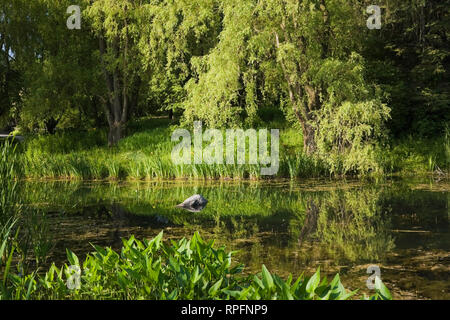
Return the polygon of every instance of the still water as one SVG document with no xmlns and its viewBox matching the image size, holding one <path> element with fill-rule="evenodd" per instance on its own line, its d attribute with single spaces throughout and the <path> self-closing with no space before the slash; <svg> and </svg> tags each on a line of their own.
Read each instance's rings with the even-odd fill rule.
<svg viewBox="0 0 450 320">
<path fill-rule="evenodd" d="M 198 230 L 203 238 L 216 240 L 216 245 L 226 245 L 229 250 L 239 250 L 234 259 L 245 264 L 245 272 L 258 272 L 263 263 L 273 272 L 285 277 L 291 272 L 295 277 L 304 272 L 310 274 L 320 265 L 321 273 L 331 276 L 338 271 L 347 289 L 360 289 L 360 293 L 371 294 L 365 283 L 368 279 L 367 268 L 371 265 L 379 266 L 382 279 L 391 291 L 395 299 L 450 299 L 450 242 L 449 223 L 450 181 L 420 180 L 393 180 L 378 182 L 310 180 L 306 181 L 271 181 L 247 182 L 225 181 L 220 182 L 200 181 L 139 182 L 108 183 L 24 182 L 21 186 L 21 193 L 27 205 L 40 209 L 41 214 L 34 224 L 36 230 L 40 231 L 39 240 L 48 264 L 54 261 L 58 264 L 66 263 L 65 248 L 69 248 L 81 257 L 93 250 L 91 244 L 121 248 L 121 239 L 134 235 L 138 238 L 151 238 L 163 230 L 165 240 L 192 236 Z M 173 207 L 195 193 L 201 193 L 209 202 L 203 211 L 194 213 Z"/>
</svg>

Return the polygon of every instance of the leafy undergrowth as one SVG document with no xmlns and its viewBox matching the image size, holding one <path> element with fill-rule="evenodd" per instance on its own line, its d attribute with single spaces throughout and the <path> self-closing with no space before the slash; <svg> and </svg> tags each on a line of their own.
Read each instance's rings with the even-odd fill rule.
<svg viewBox="0 0 450 320">
<path fill-rule="evenodd" d="M 59 268 L 53 264 L 44 275 L 35 274 L 24 276 L 9 274 L 0 298 L 7 299 L 143 299 L 170 300 L 181 299 L 185 300 L 198 299 L 242 299 L 257 300 L 261 299 L 302 300 L 326 300 L 355 298 L 357 291 L 350 292 L 343 287 L 338 274 L 330 283 L 326 278 L 320 279 L 320 267 L 312 277 L 306 277 L 302 274 L 295 281 L 290 275 L 286 281 L 269 272 L 263 264 L 260 274 L 248 276 L 242 276 L 243 265 L 232 263 L 233 252 L 227 252 L 224 247 L 214 248 L 214 241 L 205 242 L 197 232 L 190 240 L 184 238 L 168 245 L 162 241 L 163 232 L 151 240 L 123 239 L 123 246 L 119 254 L 111 249 L 94 246 L 95 251 L 87 256 L 84 262 L 80 263 L 78 257 L 68 249 L 67 254 L 69 264 Z M 376 293 L 370 297 L 360 297 L 364 299 L 391 299 L 391 295 L 380 279 L 375 278 Z"/>
</svg>

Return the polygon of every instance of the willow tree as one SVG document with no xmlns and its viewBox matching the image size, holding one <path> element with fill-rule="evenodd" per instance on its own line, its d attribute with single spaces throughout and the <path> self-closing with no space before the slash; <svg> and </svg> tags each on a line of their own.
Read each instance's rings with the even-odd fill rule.
<svg viewBox="0 0 450 320">
<path fill-rule="evenodd" d="M 108 144 L 112 146 L 116 145 L 123 135 L 132 108 L 136 105 L 140 80 L 139 75 L 139 51 L 136 45 L 140 27 L 137 23 L 139 12 L 142 8 L 142 3 L 130 0 L 98 0 L 89 4 L 84 11 L 85 16 L 87 17 L 93 32 L 98 38 L 98 45 L 101 64 L 108 93 L 106 97 L 102 96 L 103 106 L 109 127 Z"/>
<path fill-rule="evenodd" d="M 4 125 L 17 125 L 23 94 L 24 82 L 24 73 L 27 69 L 29 64 L 33 63 L 36 58 L 37 48 L 42 45 L 40 40 L 38 26 L 39 18 L 39 13 L 41 10 L 41 3 L 36 1 L 12 0 L 0 0 L 0 128 Z"/>
<path fill-rule="evenodd" d="M 384 132 L 383 124 L 390 110 L 382 104 L 375 87 L 366 80 L 364 58 L 360 55 L 364 42 L 363 35 L 367 32 L 366 21 L 368 17 L 359 1 L 331 0 L 255 0 L 235 1 L 222 1 L 223 27 L 217 46 L 206 56 L 195 62 L 199 75 L 188 84 L 188 97 L 185 115 L 188 120 L 195 118 L 203 119 L 211 125 L 228 125 L 236 122 L 237 116 L 244 109 L 251 116 L 269 89 L 278 88 L 286 97 L 292 113 L 301 127 L 305 154 L 317 154 L 327 160 L 334 171 L 368 171 L 377 167 L 373 151 L 377 141 Z M 283 103 L 283 95 L 278 102 Z"/>
<path fill-rule="evenodd" d="M 28 55 L 33 55 L 24 63 L 22 74 L 25 86 L 22 99 L 23 103 L 20 113 L 20 125 L 22 129 L 30 129 L 44 126 L 48 133 L 55 133 L 57 127 L 62 128 L 85 127 L 90 120 L 85 111 L 95 109 L 97 105 L 92 101 L 92 97 L 104 91 L 101 75 L 97 67 L 97 59 L 92 53 L 95 49 L 97 44 L 86 26 L 80 30 L 71 30 L 66 27 L 67 7 L 71 4 L 70 0 L 58 1 L 40 0 L 34 2 L 34 11 L 24 11 L 20 7 L 16 8 L 21 14 L 21 19 L 35 21 L 35 30 L 23 32 L 22 37 L 34 40 L 25 48 L 20 48 L 17 52 L 19 57 L 24 54 L 19 51 L 26 49 Z"/>
<path fill-rule="evenodd" d="M 140 13 L 139 23 L 141 27 L 141 32 L 138 45 L 141 55 L 141 67 L 144 80 L 148 85 L 148 99 L 159 104 L 160 108 L 172 111 L 179 108 L 184 99 L 186 94 L 184 86 L 191 77 L 193 73 L 191 61 L 194 57 L 206 55 L 217 43 L 217 39 L 221 26 L 221 18 L 218 0 L 180 0 L 174 1 L 166 0 L 151 2 L 145 5 Z"/>
<path fill-rule="evenodd" d="M 214 127 L 239 124 L 240 114 L 253 105 L 240 103 L 239 94 L 246 87 L 250 87 L 247 75 L 250 70 L 247 65 L 247 40 L 252 34 L 251 27 L 254 5 L 252 1 L 229 0 L 220 2 L 218 15 L 222 16 L 221 29 L 218 43 L 207 55 L 194 57 L 191 62 L 194 75 L 186 85 L 187 98 L 184 104 L 184 122 L 191 123 L 195 119 L 201 119 L 209 126 Z"/>
<path fill-rule="evenodd" d="M 114 145 L 121 139 L 124 128 L 138 102 L 139 88 L 149 89 L 141 94 L 149 100 L 156 98 L 157 102 L 166 105 L 179 103 L 184 95 L 184 84 L 190 76 L 191 72 L 189 63 L 192 56 L 205 54 L 216 40 L 217 33 L 217 22 L 221 18 L 216 12 L 217 0 L 190 1 L 184 0 L 177 1 L 163 0 L 159 1 L 109 0 L 98 0 L 88 4 L 85 13 L 92 29 L 99 40 L 99 51 L 108 94 L 104 101 L 104 109 L 110 128 L 108 139 L 110 145 Z"/>
<path fill-rule="evenodd" d="M 374 86 L 366 80 L 366 72 L 364 59 L 360 54 L 364 45 L 364 35 L 368 30 L 366 23 L 365 8 L 360 6 L 358 1 L 330 0 L 272 0 L 258 3 L 255 30 L 268 40 L 272 39 L 275 47 L 275 58 L 284 80 L 283 85 L 287 92 L 292 110 L 302 127 L 304 150 L 307 154 L 318 154 L 328 162 L 332 171 L 368 171 L 378 168 L 374 154 L 374 147 L 384 132 L 383 122 L 389 117 L 389 110 L 381 101 L 379 94 Z"/>
<path fill-rule="evenodd" d="M 72 1 L 68 0 L 55 1 L 47 0 L 26 1 L 22 0 L 0 0 L 0 120 L 6 120 L 13 126 L 19 125 L 22 130 L 32 129 L 44 126 L 48 133 L 54 133 L 57 127 L 77 127 L 82 126 L 90 119 L 82 118 L 82 106 L 86 110 L 95 108 L 90 97 L 98 93 L 104 88 L 98 85 L 97 61 L 92 54 L 95 44 L 87 28 L 73 31 L 68 29 L 66 25 L 66 10 Z"/>
</svg>

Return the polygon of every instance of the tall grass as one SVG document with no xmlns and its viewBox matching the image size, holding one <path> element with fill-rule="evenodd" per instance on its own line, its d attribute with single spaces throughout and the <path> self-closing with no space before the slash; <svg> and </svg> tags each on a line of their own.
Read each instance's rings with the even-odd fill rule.
<svg viewBox="0 0 450 320">
<path fill-rule="evenodd" d="M 31 254 L 36 266 L 42 262 L 48 254 L 50 247 L 50 242 L 47 237 L 48 233 L 46 229 L 45 218 L 39 210 L 31 210 L 24 208 L 17 180 L 22 172 L 21 165 L 17 152 L 17 145 L 14 141 L 8 140 L 2 142 L 0 146 L 0 282 L 0 299 L 12 299 L 24 289 L 24 297 L 28 297 L 31 289 L 32 280 L 35 276 L 35 271 L 30 273 L 26 276 L 19 276 L 11 273 L 13 265 L 15 270 L 19 270 L 23 274 L 28 271 L 31 265 L 28 258 Z M 12 288 L 19 283 L 22 284 L 19 291 Z"/>
<path fill-rule="evenodd" d="M 16 247 L 14 243 L 17 238 L 16 226 L 20 209 L 18 205 L 17 183 L 14 179 L 17 173 L 16 167 L 17 163 L 17 159 L 15 151 L 16 146 L 13 140 L 1 141 L 0 150 L 0 299 L 10 297 L 11 293 L 8 280 L 14 253 Z"/>
<path fill-rule="evenodd" d="M 15 215 L 19 208 L 17 206 L 18 202 L 17 179 L 20 175 L 20 169 L 19 160 L 16 151 L 17 146 L 12 139 L 0 142 L 0 221 L 2 225 L 13 216 Z"/>
<path fill-rule="evenodd" d="M 36 179 L 102 180 L 109 179 L 114 180 L 127 178 L 137 180 L 169 179 L 178 178 L 201 179 L 261 179 L 261 165 L 196 164 L 188 165 L 176 165 L 172 162 L 171 153 L 174 143 L 170 141 L 173 128 L 166 119 L 146 119 L 132 123 L 129 136 L 121 140 L 117 148 L 107 149 L 103 131 L 97 131 L 99 137 L 95 137 L 96 132 L 77 133 L 71 136 L 67 133 L 58 133 L 52 136 L 29 137 L 25 145 L 21 158 L 24 163 L 26 177 Z M 294 178 L 299 177 L 317 177 L 326 172 L 325 166 L 312 158 L 301 153 L 301 136 L 293 129 L 281 130 L 280 156 L 280 167 L 276 177 Z"/>
<path fill-rule="evenodd" d="M 15 226 L 18 220 L 11 218 L 4 223 L 0 227 L 0 300 L 6 299 L 11 297 L 11 291 L 8 279 L 10 272 L 13 257 L 15 249 L 14 241 L 17 239 L 17 233 L 14 234 Z"/>
<path fill-rule="evenodd" d="M 171 153 L 175 143 L 171 142 L 171 135 L 174 129 L 168 119 L 142 119 L 132 123 L 127 137 L 121 140 L 116 148 L 108 149 L 104 131 L 93 130 L 82 133 L 58 133 L 53 136 L 30 137 L 25 144 L 21 159 L 24 163 L 25 177 L 37 179 L 104 180 L 130 179 L 143 180 L 183 178 L 194 179 L 261 179 L 261 165 L 194 164 L 188 165 L 176 165 L 172 162 Z M 447 161 L 449 144 L 448 138 L 425 140 L 411 137 L 394 143 L 392 147 L 387 146 L 377 150 L 377 158 L 383 170 L 373 174 L 392 174 L 429 173 L 437 168 L 448 169 Z M 312 178 L 332 175 L 325 162 L 304 153 L 301 134 L 296 128 L 285 127 L 280 130 L 280 166 L 276 178 Z M 268 129 L 280 124 L 267 124 Z M 336 176 L 342 172 L 334 172 Z"/>
</svg>

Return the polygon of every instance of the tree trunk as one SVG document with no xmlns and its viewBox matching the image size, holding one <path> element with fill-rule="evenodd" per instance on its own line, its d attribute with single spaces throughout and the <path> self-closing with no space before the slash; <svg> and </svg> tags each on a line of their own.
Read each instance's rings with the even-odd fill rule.
<svg viewBox="0 0 450 320">
<path fill-rule="evenodd" d="M 306 124 L 302 124 L 303 132 L 303 138 L 304 150 L 308 156 L 316 152 L 317 148 L 315 136 L 316 133 L 314 127 L 313 127 L 308 123 L 304 123 Z"/>
<path fill-rule="evenodd" d="M 116 145 L 122 137 L 123 129 L 128 119 L 128 113 L 129 101 L 126 78 L 121 70 L 117 67 L 111 72 L 104 66 L 103 66 L 106 83 L 109 95 L 109 99 L 103 101 L 104 111 L 109 125 L 108 142 L 108 146 L 111 147 Z M 106 53 L 107 47 L 107 43 L 102 36 L 99 40 L 100 51 L 102 56 Z M 119 40 L 115 39 L 110 45 L 113 52 L 118 56 L 119 48 Z"/>
<path fill-rule="evenodd" d="M 56 127 L 59 121 L 54 118 L 55 117 L 51 117 L 45 121 L 44 122 L 46 129 L 47 132 L 52 135 L 55 134 L 56 130 Z"/>
<path fill-rule="evenodd" d="M 118 144 L 119 140 L 122 138 L 122 134 L 123 128 L 121 123 L 119 122 L 115 122 L 109 125 L 108 142 L 108 146 L 111 147 L 112 147 Z"/>
<path fill-rule="evenodd" d="M 314 120 L 313 112 L 319 108 L 320 106 L 318 91 L 308 84 L 304 85 L 298 81 L 293 81 L 289 75 L 288 70 L 283 59 L 281 59 L 280 63 L 287 85 L 290 99 L 294 113 L 302 126 L 304 146 L 304 152 L 308 155 L 313 154 L 317 149 L 315 134 L 315 129 L 311 124 Z M 296 71 L 300 76 L 305 68 L 302 67 L 298 64 L 296 64 Z M 275 43 L 277 48 L 280 48 L 280 40 L 278 35 L 275 31 Z M 307 103 L 304 103 L 304 97 L 307 97 Z M 284 28 L 282 25 L 281 28 L 284 32 Z M 304 43 L 303 38 L 300 43 Z"/>
</svg>

